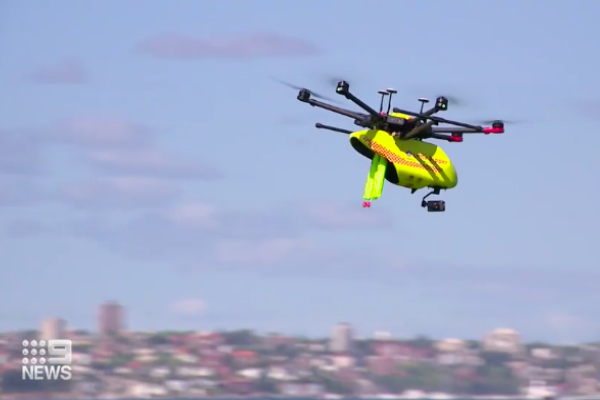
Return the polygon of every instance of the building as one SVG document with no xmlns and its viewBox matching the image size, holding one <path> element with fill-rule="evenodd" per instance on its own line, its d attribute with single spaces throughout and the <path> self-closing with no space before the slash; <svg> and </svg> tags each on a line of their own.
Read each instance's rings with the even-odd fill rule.
<svg viewBox="0 0 600 400">
<path fill-rule="evenodd" d="M 521 336 L 517 331 L 506 328 L 500 328 L 491 332 L 484 337 L 483 344 L 484 351 L 494 352 L 498 352 L 514 354 L 521 350 Z"/>
<path fill-rule="evenodd" d="M 376 331 L 375 333 L 374 331 L 373 338 L 375 340 L 390 340 L 392 339 L 392 335 L 390 332 L 386 331 Z"/>
<path fill-rule="evenodd" d="M 39 339 L 43 340 L 60 339 L 65 339 L 65 335 L 66 323 L 64 320 L 57 318 L 46 318 L 42 323 L 40 328 L 40 332 Z"/>
<path fill-rule="evenodd" d="M 348 352 L 352 351 L 353 339 L 353 331 L 351 326 L 347 323 L 340 323 L 333 327 L 330 342 L 330 351 L 335 352 Z"/>
<path fill-rule="evenodd" d="M 98 322 L 98 330 L 101 335 L 108 335 L 118 333 L 124 331 L 124 313 L 123 308 L 118 302 L 108 302 L 101 305 L 99 309 Z"/>
<path fill-rule="evenodd" d="M 435 343 L 435 348 L 440 352 L 459 352 L 463 351 L 467 348 L 466 344 L 463 340 L 452 338 L 441 340 Z"/>
</svg>

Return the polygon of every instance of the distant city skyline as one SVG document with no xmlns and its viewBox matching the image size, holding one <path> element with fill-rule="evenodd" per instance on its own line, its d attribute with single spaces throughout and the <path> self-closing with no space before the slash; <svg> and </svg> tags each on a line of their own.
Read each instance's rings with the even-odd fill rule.
<svg viewBox="0 0 600 400">
<path fill-rule="evenodd" d="M 419 333 L 412 335 L 398 335 L 393 332 L 382 329 L 359 333 L 357 327 L 349 321 L 333 323 L 326 329 L 321 332 L 310 335 L 299 335 L 312 338 L 325 339 L 328 343 L 328 347 L 331 351 L 341 353 L 352 352 L 354 340 L 368 339 L 385 341 L 390 340 L 407 340 L 424 337 L 439 341 L 444 346 L 455 347 L 458 342 L 473 340 L 482 342 L 485 347 L 493 351 L 505 351 L 507 347 L 512 348 L 523 342 L 535 342 L 539 340 L 523 338 L 522 333 L 510 327 L 499 326 L 484 332 L 473 332 L 470 336 L 462 337 L 449 335 L 431 336 L 425 333 Z M 96 325 L 91 327 L 70 326 L 67 320 L 56 317 L 47 317 L 42 320 L 37 329 L 42 340 L 59 339 L 68 336 L 68 332 L 82 330 L 104 336 L 114 333 L 128 334 L 126 332 L 171 331 L 212 332 L 221 330 L 223 331 L 240 329 L 245 330 L 251 330 L 261 335 L 270 334 L 279 334 L 287 336 L 298 336 L 298 333 L 287 332 L 283 330 L 272 330 L 264 331 L 258 330 L 251 326 L 241 326 L 217 329 L 212 329 L 200 326 L 188 329 L 174 329 L 170 327 L 163 327 L 152 329 L 128 329 L 127 307 L 113 300 L 98 304 L 96 312 Z M 600 340 L 593 340 L 588 342 L 600 343 Z"/>
<path fill-rule="evenodd" d="M 95 330 L 97 305 L 111 298 L 127 307 L 127 330 L 248 328 L 320 336 L 338 321 L 351 321 L 358 335 L 384 329 L 398 336 L 469 337 L 500 327 L 513 327 L 529 340 L 590 341 L 600 337 L 600 284 L 598 232 L 600 217 L 586 205 L 600 196 L 594 152 L 600 145 L 595 119 L 600 101 L 600 55 L 595 51 L 600 1 L 580 0 L 575 7 L 564 2 L 442 2 L 433 8 L 424 3 L 383 0 L 378 6 L 388 15 L 424 15 L 428 30 L 419 18 L 403 18 L 399 24 L 381 23 L 376 30 L 348 28 L 366 24 L 364 3 L 319 2 L 318 12 L 304 3 L 264 2 L 239 2 L 234 13 L 224 2 L 133 0 L 128 2 L 2 1 L 0 128 L 0 283 L 0 331 L 37 327 L 43 318 L 56 315 L 71 326 Z M 361 207 L 364 182 L 370 163 L 351 148 L 345 135 L 315 130 L 315 122 L 353 128 L 353 122 L 300 104 L 295 91 L 273 82 L 270 76 L 334 96 L 333 78 L 347 78 L 356 94 L 377 106 L 379 89 L 392 86 L 399 91 L 393 105 L 418 109 L 418 97 L 436 98 L 440 94 L 462 98 L 462 104 L 450 104 L 446 116 L 471 121 L 498 118 L 523 122 L 507 125 L 505 135 L 471 135 L 462 143 L 440 143 L 457 168 L 459 185 L 439 197 L 446 201 L 446 213 L 429 214 L 420 208 L 421 195 L 386 184 L 383 197 L 367 211 Z"/>
<path fill-rule="evenodd" d="M 513 329 L 503 328 L 487 332 L 481 340 L 473 342 L 452 338 L 437 340 L 393 340 L 388 333 L 379 332 L 368 342 L 355 340 L 353 326 L 347 322 L 339 322 L 332 327 L 329 339 L 325 341 L 287 335 L 196 331 L 172 332 L 145 332 L 123 331 L 117 336 L 77 330 L 65 332 L 64 338 L 72 342 L 63 344 L 72 350 L 72 369 L 77 381 L 58 386 L 50 384 L 39 388 L 24 385 L 21 375 L 23 364 L 45 364 L 25 356 L 38 354 L 54 345 L 38 339 L 43 332 L 26 331 L 0 335 L 0 349 L 2 393 L 9 397 L 26 392 L 31 396 L 41 397 L 60 392 L 63 397 L 84 398 L 149 397 L 260 398 L 281 395 L 297 398 L 347 398 L 377 398 L 403 394 L 398 398 L 480 398 L 484 395 L 494 397 L 521 394 L 523 398 L 546 398 L 553 394 L 564 396 L 599 395 L 598 364 L 600 360 L 600 343 L 566 347 L 545 343 L 524 343 L 521 333 Z M 107 315 L 122 315 L 122 307 L 112 302 L 101 306 L 99 310 L 112 310 Z M 99 318 L 99 327 L 123 325 L 124 320 Z M 23 346 L 33 346 L 39 350 L 24 351 Z"/>
</svg>

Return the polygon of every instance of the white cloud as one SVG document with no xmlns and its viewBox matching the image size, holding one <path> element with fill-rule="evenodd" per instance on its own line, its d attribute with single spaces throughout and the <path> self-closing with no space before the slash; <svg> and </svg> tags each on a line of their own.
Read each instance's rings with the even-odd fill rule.
<svg viewBox="0 0 600 400">
<path fill-rule="evenodd" d="M 142 53 L 156 57 L 185 60 L 194 60 L 210 58 L 240 58 L 282 56 L 305 56 L 315 54 L 319 51 L 316 46 L 302 39 L 271 33 L 258 32 L 240 36 L 203 38 L 181 35 L 161 35 L 144 41 L 137 46 L 137 50 Z"/>
<path fill-rule="evenodd" d="M 42 157 L 39 140 L 35 137 L 23 132 L 16 132 L 0 131 L 0 173 L 15 174 L 34 174 L 42 171 Z"/>
<path fill-rule="evenodd" d="M 306 206 L 306 212 L 308 217 L 323 228 L 330 229 L 369 228 L 367 227 L 389 227 L 391 224 L 391 219 L 380 210 L 374 210 L 348 206 L 336 203 L 319 203 L 321 204 Z"/>
<path fill-rule="evenodd" d="M 206 310 L 206 306 L 205 302 L 199 299 L 195 298 L 190 298 L 177 301 L 170 306 L 170 311 L 175 314 L 179 315 L 188 316 L 197 316 L 203 314 Z"/>
<path fill-rule="evenodd" d="M 46 199 L 46 194 L 39 186 L 37 181 L 27 178 L 15 176 L 0 176 L 0 205 L 5 206 L 23 206 L 35 204 Z"/>
<path fill-rule="evenodd" d="M 174 208 L 168 214 L 171 220 L 178 224 L 198 226 L 212 228 L 216 228 L 219 224 L 216 207 L 215 207 L 205 203 L 196 201 L 194 202 L 181 205 Z"/>
<path fill-rule="evenodd" d="M 29 77 L 30 80 L 36 83 L 43 84 L 81 84 L 86 82 L 89 78 L 88 73 L 81 62 L 76 60 L 65 60 L 56 64 L 43 66 L 34 71 Z"/>
<path fill-rule="evenodd" d="M 311 251 L 315 250 L 315 246 L 309 241 L 302 239 L 275 238 L 273 239 L 251 240 L 223 240 L 218 242 L 215 247 L 215 254 L 217 262 L 237 264 L 241 263 L 246 264 L 251 264 L 270 265 L 274 264 L 305 255 Z"/>
<path fill-rule="evenodd" d="M 63 121 L 55 125 L 51 130 L 50 139 L 55 142 L 74 145 L 92 149 L 133 148 L 138 148 L 149 143 L 153 137 L 151 129 L 143 125 L 130 122 L 120 118 L 110 117 L 80 117 Z"/>
<path fill-rule="evenodd" d="M 163 180 L 141 177 L 112 177 L 110 178 L 100 178 L 68 183 L 60 187 L 58 191 L 58 197 L 61 201 L 78 207 L 93 208 L 130 208 L 163 206 L 175 200 L 179 193 L 179 187 L 170 182 Z"/>
<path fill-rule="evenodd" d="M 221 175 L 211 166 L 195 161 L 188 161 L 182 160 L 179 156 L 162 150 L 146 148 L 138 148 L 134 149 L 108 150 L 91 152 L 86 156 L 87 160 L 96 171 L 107 173 L 141 175 L 166 178 L 193 179 L 209 180 L 218 178 Z"/>
<path fill-rule="evenodd" d="M 547 313 L 544 318 L 546 323 L 550 328 L 560 330 L 565 330 L 586 328 L 590 326 L 590 322 L 581 317 L 562 311 L 554 310 Z"/>
<path fill-rule="evenodd" d="M 26 238 L 44 234 L 54 233 L 54 231 L 42 222 L 34 220 L 16 219 L 6 223 L 6 228 L 5 232 L 9 237 L 14 238 Z"/>
</svg>

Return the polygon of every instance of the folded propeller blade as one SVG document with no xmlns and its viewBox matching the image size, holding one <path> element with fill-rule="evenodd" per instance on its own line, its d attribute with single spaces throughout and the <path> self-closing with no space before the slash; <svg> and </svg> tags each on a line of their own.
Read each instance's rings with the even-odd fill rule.
<svg viewBox="0 0 600 400">
<path fill-rule="evenodd" d="M 515 120 L 511 119 L 507 120 L 501 119 L 491 119 L 489 120 L 476 120 L 475 123 L 483 125 L 491 125 L 495 122 L 501 122 L 505 124 L 510 125 L 521 124 L 525 122 L 526 121 L 519 120 Z"/>
<path fill-rule="evenodd" d="M 439 97 L 445 97 L 448 101 L 451 106 L 458 106 L 465 105 L 465 100 L 462 98 L 457 96 L 451 95 L 444 94 L 436 96 Z"/>
<path fill-rule="evenodd" d="M 309 92 L 313 97 L 325 100 L 332 102 L 336 102 L 335 100 L 326 96 L 324 96 L 313 91 L 309 89 L 302 87 L 283 81 L 276 78 L 271 77 L 271 79 L 283 85 L 299 91 L 301 90 L 305 90 Z"/>
</svg>

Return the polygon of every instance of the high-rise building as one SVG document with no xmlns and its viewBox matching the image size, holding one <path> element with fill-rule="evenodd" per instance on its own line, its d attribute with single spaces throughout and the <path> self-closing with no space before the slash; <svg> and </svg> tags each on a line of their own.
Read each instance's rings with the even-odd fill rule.
<svg viewBox="0 0 600 400">
<path fill-rule="evenodd" d="M 42 323 L 40 329 L 40 333 L 39 338 L 42 340 L 61 339 L 65 339 L 65 335 L 66 323 L 64 320 L 57 318 L 46 318 Z"/>
<path fill-rule="evenodd" d="M 353 331 L 351 325 L 347 323 L 340 323 L 335 325 L 332 331 L 330 342 L 330 351 L 335 352 L 348 352 L 352 351 L 353 339 Z"/>
<path fill-rule="evenodd" d="M 99 309 L 98 322 L 98 330 L 101 335 L 107 335 L 121 332 L 124 328 L 124 311 L 122 306 L 116 302 L 112 301 L 101 305 Z"/>
</svg>

